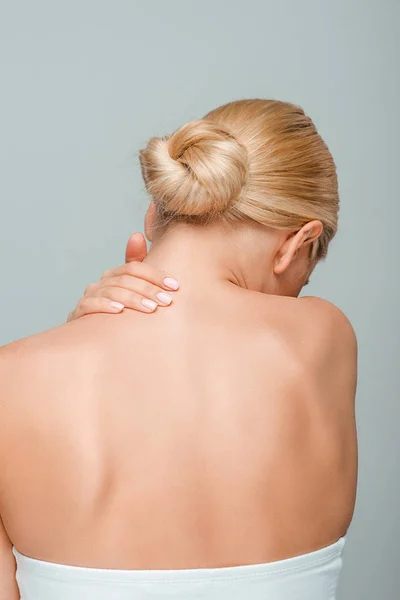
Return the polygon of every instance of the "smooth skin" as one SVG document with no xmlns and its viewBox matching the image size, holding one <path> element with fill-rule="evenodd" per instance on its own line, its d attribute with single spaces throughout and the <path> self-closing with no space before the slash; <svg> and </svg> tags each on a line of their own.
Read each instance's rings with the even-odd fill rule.
<svg viewBox="0 0 400 600">
<path fill-rule="evenodd" d="M 125 308 L 150 313 L 155 311 L 159 307 L 169 306 L 173 300 L 173 292 L 179 290 L 179 282 L 168 273 L 142 262 L 147 254 L 147 245 L 144 236 L 137 231 L 128 240 L 125 253 L 125 264 L 113 269 L 107 270 L 102 276 L 100 282 L 88 286 L 76 307 L 68 316 L 67 322 L 89 314 L 102 313 L 119 313 Z"/>
<path fill-rule="evenodd" d="M 92 567 L 130 569 L 170 569 L 232 566 L 278 560 L 324 547 L 346 533 L 354 514 L 357 480 L 357 441 L 355 415 L 357 368 L 357 340 L 348 318 L 334 305 L 317 297 L 298 297 L 305 279 L 307 247 L 321 232 L 322 223 L 313 220 L 296 233 L 249 225 L 233 228 L 176 226 L 154 243 L 143 264 L 172 273 L 182 283 L 171 305 L 150 315 L 125 309 L 119 314 L 88 314 L 62 326 L 13 343 L 0 349 L 0 513 L 3 525 L 0 536 L 0 600 L 18 599 L 12 544 L 23 554 L 46 561 Z M 146 219 L 146 236 L 152 239 L 155 215 L 151 206 Z"/>
</svg>

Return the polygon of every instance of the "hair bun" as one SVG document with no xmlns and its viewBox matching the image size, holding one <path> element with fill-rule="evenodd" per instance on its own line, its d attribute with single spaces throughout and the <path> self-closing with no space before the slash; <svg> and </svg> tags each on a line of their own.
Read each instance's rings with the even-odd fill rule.
<svg viewBox="0 0 400 600">
<path fill-rule="evenodd" d="M 222 212 L 238 199 L 247 177 L 247 168 L 248 160 L 246 148 L 222 126 L 210 120 L 197 120 L 188 123 L 168 137 L 162 138 L 152 138 L 145 149 L 140 152 L 140 163 L 147 190 L 157 204 L 161 204 L 165 211 L 188 216 L 212 214 Z"/>
</svg>

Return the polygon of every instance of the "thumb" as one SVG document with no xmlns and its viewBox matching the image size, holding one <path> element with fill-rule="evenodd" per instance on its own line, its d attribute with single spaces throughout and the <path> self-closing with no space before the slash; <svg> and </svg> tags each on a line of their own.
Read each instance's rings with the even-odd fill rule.
<svg viewBox="0 0 400 600">
<path fill-rule="evenodd" d="M 139 261 L 140 263 L 146 257 L 147 253 L 147 246 L 146 241 L 142 233 L 138 232 L 134 232 L 130 237 L 127 243 L 125 254 L 125 262 Z"/>
</svg>

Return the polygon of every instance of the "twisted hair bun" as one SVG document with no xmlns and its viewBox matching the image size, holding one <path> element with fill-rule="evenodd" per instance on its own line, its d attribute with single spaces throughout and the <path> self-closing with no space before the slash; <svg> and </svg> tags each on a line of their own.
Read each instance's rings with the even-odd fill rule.
<svg viewBox="0 0 400 600">
<path fill-rule="evenodd" d="M 194 216 L 220 213 L 224 211 L 239 198 L 247 178 L 248 157 L 246 148 L 224 127 L 210 120 L 197 120 L 188 123 L 168 137 L 151 139 L 145 149 L 139 152 L 140 162 L 147 191 L 153 199 L 164 211 L 178 215 Z"/>
</svg>

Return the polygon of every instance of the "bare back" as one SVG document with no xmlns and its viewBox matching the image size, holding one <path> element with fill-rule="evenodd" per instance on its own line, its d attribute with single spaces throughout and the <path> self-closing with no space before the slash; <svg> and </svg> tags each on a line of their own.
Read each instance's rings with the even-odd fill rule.
<svg viewBox="0 0 400 600">
<path fill-rule="evenodd" d="M 312 551 L 334 542 L 347 531 L 354 511 L 357 479 L 357 445 L 354 411 L 356 368 L 353 330 L 342 313 L 324 300 L 270 296 L 230 287 L 203 304 L 177 297 L 174 306 L 150 316 L 126 311 L 120 315 L 94 315 L 9 345 L 1 353 L 0 429 L 0 514 L 11 541 L 23 554 L 44 560 L 76 565 L 129 569 L 213 567 L 266 562 Z"/>
</svg>

